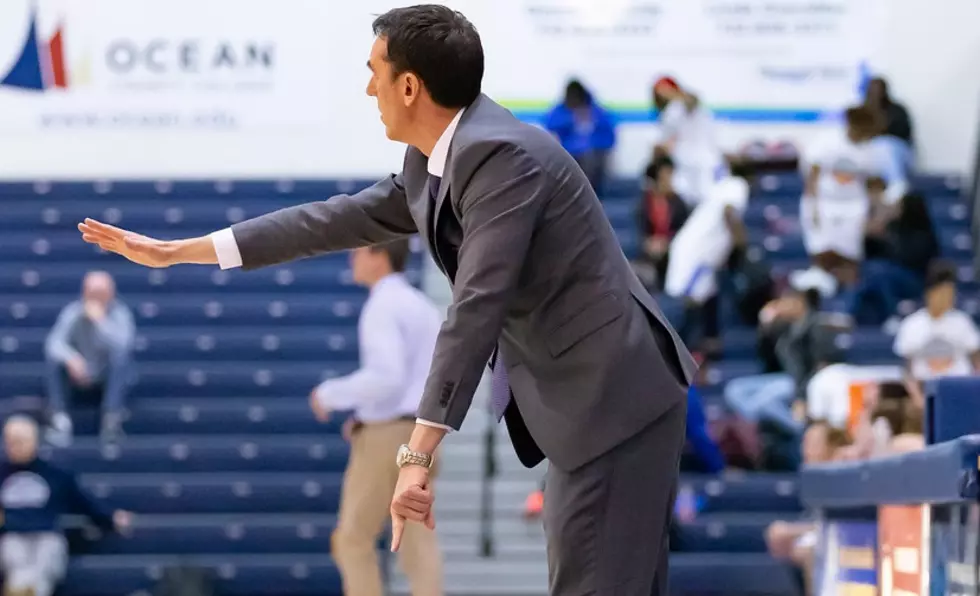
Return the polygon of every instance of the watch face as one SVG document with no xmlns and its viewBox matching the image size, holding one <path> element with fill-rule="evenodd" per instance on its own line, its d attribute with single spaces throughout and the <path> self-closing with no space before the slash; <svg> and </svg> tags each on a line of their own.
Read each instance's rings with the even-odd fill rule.
<svg viewBox="0 0 980 596">
<path fill-rule="evenodd" d="M 408 454 L 408 448 L 405 444 L 399 447 L 399 448 L 396 454 L 396 463 L 398 466 L 402 466 L 406 463 L 406 459 Z"/>
</svg>

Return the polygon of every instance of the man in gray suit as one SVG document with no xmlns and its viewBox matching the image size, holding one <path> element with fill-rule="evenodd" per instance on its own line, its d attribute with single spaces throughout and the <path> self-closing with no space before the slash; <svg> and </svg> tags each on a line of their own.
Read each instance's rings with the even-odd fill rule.
<svg viewBox="0 0 980 596">
<path fill-rule="evenodd" d="M 277 211 L 201 238 L 162 242 L 90 220 L 79 225 L 84 239 L 146 266 L 165 267 L 185 262 L 251 269 L 419 234 L 453 287 L 453 302 L 441 330 L 411 441 L 393 455 L 401 469 L 391 508 L 394 550 L 406 521 L 434 526 L 428 472 L 434 451 L 447 432 L 460 428 L 488 360 L 493 368 L 493 410 L 504 419 L 519 457 L 527 467 L 549 458 L 545 509 L 551 595 L 645 596 L 666 593 L 667 537 L 684 434 L 686 389 L 695 371 L 695 362 L 632 271 L 599 202 L 581 169 L 548 133 L 521 122 L 480 92 L 485 60 L 478 32 L 462 14 L 438 5 L 398 8 L 376 18 L 367 93 L 377 101 L 388 138 L 408 144 L 402 170 L 357 193 Z"/>
</svg>

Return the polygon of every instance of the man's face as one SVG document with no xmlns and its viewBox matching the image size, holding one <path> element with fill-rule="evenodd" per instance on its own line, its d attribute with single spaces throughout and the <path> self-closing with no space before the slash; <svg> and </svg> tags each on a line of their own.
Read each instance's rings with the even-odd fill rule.
<svg viewBox="0 0 980 596">
<path fill-rule="evenodd" d="M 111 278 L 102 273 L 95 273 L 87 275 L 83 283 L 83 299 L 87 301 L 94 301 L 107 306 L 114 298 L 115 294 L 114 284 Z"/>
<path fill-rule="evenodd" d="M 354 282 L 361 286 L 369 285 L 378 279 L 381 275 L 384 265 L 387 260 L 387 255 L 382 251 L 376 252 L 366 246 L 352 250 L 350 258 L 350 263 Z"/>
<path fill-rule="evenodd" d="M 954 283 L 944 283 L 927 290 L 925 298 L 927 309 L 934 314 L 940 314 L 952 309 L 955 304 L 956 296 L 956 289 Z"/>
<path fill-rule="evenodd" d="M 36 451 L 36 443 L 27 433 L 21 432 L 8 432 L 4 434 L 4 441 L 7 458 L 14 463 L 25 463 L 30 462 L 34 458 Z"/>
<path fill-rule="evenodd" d="M 387 44 L 385 39 L 379 37 L 374 41 L 368 63 L 371 74 L 366 91 L 369 96 L 376 98 L 381 119 L 385 127 L 387 137 L 392 140 L 405 141 L 404 132 L 410 120 L 410 109 L 415 99 L 412 86 L 417 79 L 409 73 L 394 75 L 391 63 L 387 59 Z"/>
</svg>

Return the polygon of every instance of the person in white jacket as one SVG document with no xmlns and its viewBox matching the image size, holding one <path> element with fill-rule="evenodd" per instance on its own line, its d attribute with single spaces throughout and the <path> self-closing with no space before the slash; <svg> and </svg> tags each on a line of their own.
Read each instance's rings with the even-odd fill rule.
<svg viewBox="0 0 980 596">
<path fill-rule="evenodd" d="M 714 115 L 697 96 L 685 90 L 671 77 L 662 77 L 655 82 L 653 89 L 653 103 L 660 114 L 659 121 L 661 136 L 658 146 L 671 156 L 676 165 L 674 185 L 681 196 L 689 205 L 694 206 L 706 198 L 712 184 L 728 173 L 726 163 L 716 138 Z"/>
</svg>

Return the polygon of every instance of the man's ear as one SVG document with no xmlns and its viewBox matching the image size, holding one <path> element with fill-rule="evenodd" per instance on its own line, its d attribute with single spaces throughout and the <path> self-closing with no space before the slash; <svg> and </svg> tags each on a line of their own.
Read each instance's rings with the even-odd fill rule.
<svg viewBox="0 0 980 596">
<path fill-rule="evenodd" d="M 422 92 L 422 83 L 418 76 L 410 72 L 403 75 L 403 100 L 406 107 L 411 106 L 418 98 Z"/>
</svg>

